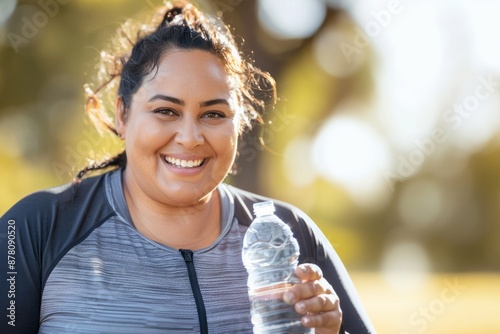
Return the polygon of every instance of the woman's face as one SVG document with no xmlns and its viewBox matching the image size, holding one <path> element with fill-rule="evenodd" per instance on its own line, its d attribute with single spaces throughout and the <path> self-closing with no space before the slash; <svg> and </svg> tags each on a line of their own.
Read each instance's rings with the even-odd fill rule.
<svg viewBox="0 0 500 334">
<path fill-rule="evenodd" d="M 196 50 L 170 50 L 160 59 L 158 70 L 145 77 L 143 84 L 133 97 L 127 116 L 123 120 L 120 104 L 118 109 L 117 130 L 126 140 L 127 164 L 124 175 L 126 187 L 136 195 L 144 195 L 153 200 L 167 205 L 180 206 L 194 205 L 208 200 L 211 193 L 227 175 L 235 159 L 240 118 L 230 79 L 219 59 L 208 52 Z"/>
</svg>

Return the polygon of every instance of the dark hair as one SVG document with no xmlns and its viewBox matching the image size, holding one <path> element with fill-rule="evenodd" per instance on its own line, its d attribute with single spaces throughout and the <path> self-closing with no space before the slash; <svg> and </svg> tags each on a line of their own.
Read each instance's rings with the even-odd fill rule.
<svg viewBox="0 0 500 334">
<path fill-rule="evenodd" d="M 150 25 L 141 25 L 137 33 L 136 43 L 131 40 L 127 31 L 131 30 L 131 22 L 126 22 L 118 32 L 115 55 L 102 51 L 99 79 L 102 83 L 94 90 L 85 84 L 87 114 L 98 130 L 103 128 L 118 136 L 113 119 L 104 109 L 99 95 L 104 91 L 110 92 L 119 77 L 118 94 L 123 104 L 123 116 L 126 120 L 133 95 L 137 92 L 146 76 L 158 69 L 158 64 L 162 56 L 170 50 L 178 49 L 189 50 L 202 50 L 212 53 L 222 60 L 228 74 L 233 78 L 236 85 L 236 95 L 242 111 L 240 134 L 251 128 L 254 121 L 262 123 L 261 116 L 270 104 L 274 106 L 276 102 L 276 87 L 274 79 L 267 73 L 258 69 L 240 53 L 229 27 L 217 18 L 205 15 L 190 3 L 184 1 L 173 4 L 168 3 L 155 14 Z M 80 171 L 74 180 L 78 181 L 90 171 L 113 167 L 126 166 L 126 152 L 124 151 L 116 156 L 98 163 L 91 164 Z"/>
</svg>

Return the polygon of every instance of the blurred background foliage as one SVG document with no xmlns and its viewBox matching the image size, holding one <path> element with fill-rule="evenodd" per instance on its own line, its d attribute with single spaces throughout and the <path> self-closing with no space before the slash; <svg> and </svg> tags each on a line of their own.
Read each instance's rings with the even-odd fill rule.
<svg viewBox="0 0 500 334">
<path fill-rule="evenodd" d="M 309 214 L 321 227 L 351 271 L 378 273 L 367 285 L 384 292 L 380 282 L 397 291 L 416 291 L 427 284 L 431 273 L 496 272 L 500 269 L 500 112 L 500 43 L 496 37 L 500 22 L 496 17 L 500 4 L 494 1 L 372 0 L 199 0 L 198 4 L 206 10 L 221 17 L 232 26 L 246 53 L 250 53 L 259 67 L 271 73 L 277 80 L 281 99 L 276 109 L 266 115 L 266 125 L 247 135 L 241 142 L 237 174 L 227 181 L 246 189 L 293 203 Z M 116 153 L 121 148 L 119 141 L 107 135 L 102 136 L 90 126 L 83 110 L 84 101 L 83 84 L 94 81 L 100 50 L 107 48 L 118 27 L 127 19 L 147 17 L 162 1 L 108 0 L 0 0 L 0 215 L 18 200 L 31 192 L 70 181 L 88 161 Z M 427 331 L 428 327 L 414 325 L 405 314 L 406 333 Z M 259 130 L 266 143 L 266 149 L 260 145 L 257 138 Z M 489 279 L 498 283 L 498 276 Z M 377 318 L 379 326 L 385 323 Z"/>
</svg>

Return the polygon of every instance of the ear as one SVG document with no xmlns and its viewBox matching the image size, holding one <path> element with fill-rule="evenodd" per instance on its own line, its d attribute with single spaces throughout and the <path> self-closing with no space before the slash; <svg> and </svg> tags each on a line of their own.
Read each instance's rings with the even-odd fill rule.
<svg viewBox="0 0 500 334">
<path fill-rule="evenodd" d="M 124 119 L 124 105 L 121 97 L 118 97 L 116 101 L 116 108 L 115 127 L 118 134 L 118 135 L 121 139 L 125 139 L 125 133 L 126 127 Z"/>
</svg>

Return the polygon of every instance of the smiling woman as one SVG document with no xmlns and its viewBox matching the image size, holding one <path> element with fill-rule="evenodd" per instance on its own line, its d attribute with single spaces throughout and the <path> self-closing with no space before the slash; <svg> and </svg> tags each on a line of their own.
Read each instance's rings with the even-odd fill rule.
<svg viewBox="0 0 500 334">
<path fill-rule="evenodd" d="M 219 204 L 212 206 L 207 220 L 200 219 L 201 226 L 190 225 L 194 233 L 181 233 L 185 226 L 174 220 L 167 222 L 162 218 L 163 214 L 154 221 L 139 208 L 160 205 L 164 214 L 168 214 L 172 206 L 177 211 L 179 207 L 203 206 L 211 201 L 214 191 L 227 175 L 234 161 L 241 118 L 230 105 L 236 106 L 230 85 L 230 80 L 218 58 L 209 52 L 188 50 L 170 51 L 161 58 L 154 76 L 146 79 L 131 101 L 130 110 L 125 119 L 123 101 L 119 98 L 116 130 L 126 142 L 127 166 L 123 175 L 123 184 L 131 215 L 138 230 L 153 240 L 181 248 L 199 249 L 209 246 L 216 239 L 220 218 L 218 212 Z M 206 217 L 206 212 L 200 209 L 200 214 Z M 187 240 L 178 239 L 184 235 Z M 214 201 L 218 202 L 217 195 Z"/>
<path fill-rule="evenodd" d="M 103 52 L 105 74 L 109 75 L 94 91 L 87 85 L 87 111 L 96 124 L 112 132 L 124 141 L 125 150 L 115 157 L 83 169 L 72 184 L 36 193 L 20 201 L 0 219 L 0 241 L 7 244 L 9 222 L 16 221 L 15 254 L 6 253 L 7 247 L 0 247 L 0 259 L 15 255 L 15 261 L 8 274 L 0 272 L 0 308 L 14 307 L 15 326 L 3 321 L 0 325 L 1 333 L 165 333 L 252 333 L 252 326 L 247 284 L 248 275 L 241 258 L 243 237 L 252 219 L 250 214 L 253 203 L 270 200 L 223 183 L 236 158 L 239 138 L 266 109 L 266 101 L 255 97 L 255 90 L 264 90 L 275 103 L 275 81 L 242 57 L 227 27 L 219 20 L 205 15 L 187 2 L 165 5 L 158 13 L 160 19 L 142 27 L 137 42 L 130 42 L 131 50 L 112 56 Z M 316 333 L 371 333 L 373 329 L 363 310 L 344 266 L 323 234 L 307 215 L 289 204 L 276 202 L 276 215 L 286 218 L 302 250 L 296 274 L 302 281 L 289 289 L 284 298 L 301 316 L 302 326 L 315 328 Z M 115 80 L 119 82 L 113 121 L 100 103 L 100 94 Z M 87 177 L 89 172 L 110 167 L 115 169 L 98 176 Z M 9 294 L 11 276 L 16 282 L 16 296 Z"/>
<path fill-rule="evenodd" d="M 219 170 L 229 170 L 235 157 L 240 116 L 230 108 L 231 92 L 228 76 L 217 57 L 207 52 L 186 50 L 167 53 L 160 61 L 155 77 L 146 80 L 134 96 L 127 117 L 124 116 L 124 108 L 122 100 L 118 100 L 117 131 L 126 142 L 126 152 L 128 152 L 128 170 L 144 169 L 137 172 L 137 178 L 143 179 L 151 165 L 159 161 L 158 167 L 148 171 L 153 174 L 144 186 L 145 190 L 157 188 L 161 192 L 159 200 L 163 201 L 167 198 L 191 205 L 197 202 L 197 198 L 187 199 L 178 197 L 178 192 L 186 187 L 185 182 L 199 182 L 197 189 L 207 194 L 213 191 L 225 175 L 216 175 Z M 170 163 L 174 161 L 195 161 L 202 160 L 201 165 L 188 167 Z M 125 181 L 134 176 L 125 173 Z M 177 196 L 169 196 L 168 191 L 173 191 Z M 186 180 L 187 172 L 191 177 Z"/>
</svg>

